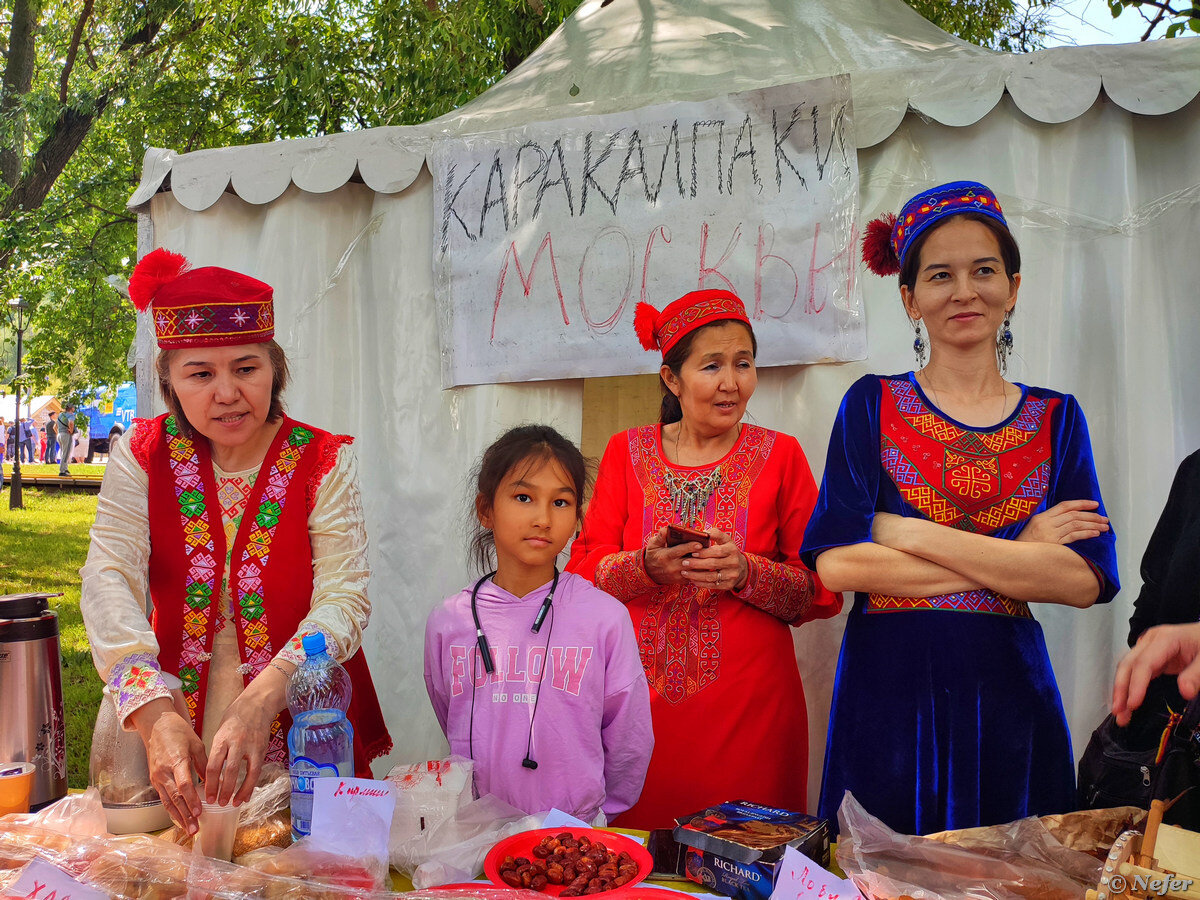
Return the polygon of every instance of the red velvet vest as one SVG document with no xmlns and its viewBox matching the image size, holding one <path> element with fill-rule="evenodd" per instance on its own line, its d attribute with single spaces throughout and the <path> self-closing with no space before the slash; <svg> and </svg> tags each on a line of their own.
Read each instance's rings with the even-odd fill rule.
<svg viewBox="0 0 1200 900">
<path fill-rule="evenodd" d="M 131 450 L 149 475 L 149 521 L 151 541 L 149 584 L 154 607 L 152 626 L 160 646 L 159 663 L 165 672 L 178 672 L 194 729 L 202 728 L 215 622 L 227 551 L 208 441 L 189 439 L 166 414 L 154 420 L 138 420 Z M 244 684 L 248 684 L 290 640 L 310 608 L 313 589 L 312 553 L 307 519 L 319 485 L 334 465 L 339 447 L 353 438 L 329 434 L 285 418 L 264 459 L 242 517 L 230 559 L 229 586 Z M 390 751 L 391 744 L 367 664 L 361 650 L 344 663 L 354 687 L 348 717 L 354 726 L 355 773 L 370 778 L 369 761 Z M 286 709 L 272 723 L 266 760 L 287 764 L 286 735 L 292 721 Z"/>
</svg>

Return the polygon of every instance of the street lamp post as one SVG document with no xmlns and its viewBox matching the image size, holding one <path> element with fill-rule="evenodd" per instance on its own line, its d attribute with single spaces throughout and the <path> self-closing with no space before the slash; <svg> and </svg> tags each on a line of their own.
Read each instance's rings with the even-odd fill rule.
<svg viewBox="0 0 1200 900">
<path fill-rule="evenodd" d="M 23 329 L 23 314 L 27 306 L 18 297 L 8 300 L 8 306 L 15 311 L 17 317 L 16 374 L 14 381 L 16 404 L 16 415 L 14 421 L 14 449 L 12 478 L 10 485 L 10 509 L 23 508 L 19 444 L 21 432 L 20 405 L 22 388 L 21 383 L 21 373 Z"/>
</svg>

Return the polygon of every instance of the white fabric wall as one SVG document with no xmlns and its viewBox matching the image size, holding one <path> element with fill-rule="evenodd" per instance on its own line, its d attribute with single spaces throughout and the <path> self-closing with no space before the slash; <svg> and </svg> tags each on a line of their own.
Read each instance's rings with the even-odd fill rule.
<svg viewBox="0 0 1200 900">
<path fill-rule="evenodd" d="M 859 153 L 863 219 L 897 207 L 920 187 L 958 178 L 980 179 L 997 190 L 1024 252 L 1023 283 L 1013 324 L 1016 347 L 1009 378 L 1075 393 L 1088 416 L 1101 484 L 1117 533 L 1123 590 L 1112 606 L 1083 611 L 1039 607 L 1078 752 L 1105 711 L 1112 669 L 1123 648 L 1129 611 L 1140 586 L 1137 567 L 1179 461 L 1200 444 L 1200 419 L 1191 408 L 1200 377 L 1200 260 L 1195 239 L 1200 221 L 1200 99 L 1174 114 L 1155 117 L 1128 113 L 1102 97 L 1087 113 L 1065 124 L 1045 125 L 1024 116 L 1007 97 L 984 120 L 964 129 L 940 125 L 911 112 L 887 141 Z M 230 193 L 204 212 L 190 212 L 166 192 L 152 200 L 153 244 L 182 251 L 196 263 L 243 268 L 275 285 L 279 339 L 290 355 L 295 380 L 287 400 L 293 416 L 357 436 L 372 549 L 374 614 L 364 643 L 397 747 L 387 764 L 439 756 L 446 748 L 424 694 L 421 654 L 424 618 L 433 604 L 465 583 L 466 474 L 496 432 L 515 422 L 543 420 L 579 439 L 582 381 L 441 390 L 431 268 L 432 186 L 427 171 L 405 192 L 386 196 L 354 183 L 320 196 L 292 187 L 273 203 L 254 207 Z M 893 373 L 912 368 L 911 337 L 894 284 L 863 272 L 869 355 L 863 363 L 763 370 L 750 412 L 756 422 L 797 435 L 819 477 L 832 421 L 844 389 L 864 372 Z M 810 806 L 816 802 L 831 686 L 843 619 L 805 625 L 795 636 L 811 716 Z"/>
</svg>

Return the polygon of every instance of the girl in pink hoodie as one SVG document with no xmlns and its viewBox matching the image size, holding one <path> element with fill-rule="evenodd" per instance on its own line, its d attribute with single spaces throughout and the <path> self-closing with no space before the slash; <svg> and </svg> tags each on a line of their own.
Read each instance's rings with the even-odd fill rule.
<svg viewBox="0 0 1200 900">
<path fill-rule="evenodd" d="M 578 528 L 587 478 L 587 464 L 577 447 L 549 426 L 525 425 L 506 432 L 485 453 L 478 469 L 475 508 L 479 526 L 471 548 L 476 561 L 488 574 L 436 607 L 426 623 L 425 680 L 433 707 L 453 753 L 474 759 L 476 794 L 493 794 L 529 814 L 557 808 L 590 822 L 609 819 L 633 805 L 640 793 L 653 745 L 647 684 L 630 618 L 620 603 L 580 576 L 560 573 L 555 561 Z"/>
</svg>

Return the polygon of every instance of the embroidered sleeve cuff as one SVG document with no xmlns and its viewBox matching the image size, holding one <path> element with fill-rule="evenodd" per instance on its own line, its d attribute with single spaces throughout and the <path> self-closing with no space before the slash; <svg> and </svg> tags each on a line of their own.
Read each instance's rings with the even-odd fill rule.
<svg viewBox="0 0 1200 900">
<path fill-rule="evenodd" d="M 623 602 L 627 602 L 635 598 L 658 590 L 659 586 L 647 573 L 643 564 L 643 549 L 617 552 L 603 558 L 597 565 L 595 582 L 596 586 Z"/>
<path fill-rule="evenodd" d="M 802 567 L 768 560 L 754 554 L 746 553 L 746 558 L 751 571 L 742 590 L 733 594 L 736 598 L 791 625 L 800 624 L 811 607 L 814 595 L 814 580 L 811 574 Z"/>
<path fill-rule="evenodd" d="M 752 596 L 758 585 L 759 579 L 759 568 L 757 557 L 751 554 L 745 554 L 748 567 L 748 574 L 745 584 L 741 590 L 732 592 L 735 597 L 741 600 L 747 600 Z"/>
<path fill-rule="evenodd" d="M 275 660 L 298 666 L 304 662 L 306 655 L 302 646 L 302 637 L 307 634 L 319 632 L 325 636 L 327 651 L 336 661 L 344 662 L 341 653 L 341 647 L 329 631 L 310 622 L 305 621 L 284 647 L 274 656 Z"/>
<path fill-rule="evenodd" d="M 164 679 L 156 657 L 148 653 L 137 653 L 126 657 L 113 666 L 107 682 L 117 710 L 118 719 L 125 730 L 129 730 L 128 717 L 136 710 L 150 701 L 163 697 L 170 698 L 171 693 Z"/>
</svg>

